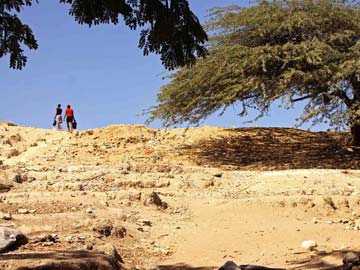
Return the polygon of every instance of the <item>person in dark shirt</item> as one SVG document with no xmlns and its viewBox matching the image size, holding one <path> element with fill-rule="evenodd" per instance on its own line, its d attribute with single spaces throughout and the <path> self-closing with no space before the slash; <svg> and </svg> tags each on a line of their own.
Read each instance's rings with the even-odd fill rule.
<svg viewBox="0 0 360 270">
<path fill-rule="evenodd" d="M 55 120 L 57 124 L 57 129 L 60 130 L 62 130 L 62 111 L 61 104 L 58 104 L 58 105 L 56 109 L 56 113 L 54 118 L 54 122 Z"/>
<path fill-rule="evenodd" d="M 64 119 L 66 119 L 67 127 L 69 132 L 72 132 L 73 130 L 74 114 L 74 112 L 70 105 L 67 105 L 67 108 L 65 112 Z"/>
</svg>

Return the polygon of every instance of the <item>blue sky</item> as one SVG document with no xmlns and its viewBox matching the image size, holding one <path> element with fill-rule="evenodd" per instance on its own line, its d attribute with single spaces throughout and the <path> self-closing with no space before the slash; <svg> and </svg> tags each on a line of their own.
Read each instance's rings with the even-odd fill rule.
<svg viewBox="0 0 360 270">
<path fill-rule="evenodd" d="M 68 6 L 55 1 L 41 0 L 39 4 L 24 9 L 21 13 L 22 20 L 31 26 L 39 44 L 39 50 L 27 52 L 28 60 L 27 66 L 21 71 L 12 70 L 8 68 L 8 58 L 0 58 L 0 80 L 1 88 L 0 111 L 0 121 L 10 121 L 21 125 L 45 128 L 51 128 L 56 105 L 60 103 L 64 106 L 71 104 L 74 109 L 80 129 L 86 129 L 106 126 L 112 124 L 144 124 L 146 117 L 141 115 L 142 111 L 156 103 L 156 94 L 164 83 L 163 77 L 168 74 L 162 66 L 158 55 L 143 56 L 141 51 L 138 47 L 138 32 L 130 30 L 121 23 L 117 25 L 103 25 L 90 28 L 86 26 L 78 25 L 68 13 Z M 250 125 L 266 126 L 291 127 L 294 123 L 301 110 L 301 106 L 289 111 L 277 109 L 275 105 L 269 116 Z M 235 4 L 243 6 L 248 5 L 249 1 L 223 0 L 190 0 L 191 8 L 198 16 L 203 23 L 206 19 L 208 9 L 217 6 L 225 6 Z M 235 114 L 241 110 L 231 108 L 221 117 L 215 115 L 202 123 L 202 125 L 231 126 L 242 127 L 244 120 Z M 161 126 L 159 122 L 155 122 L 150 125 L 157 128 Z M 324 129 L 326 126 L 318 126 L 315 130 Z"/>
</svg>

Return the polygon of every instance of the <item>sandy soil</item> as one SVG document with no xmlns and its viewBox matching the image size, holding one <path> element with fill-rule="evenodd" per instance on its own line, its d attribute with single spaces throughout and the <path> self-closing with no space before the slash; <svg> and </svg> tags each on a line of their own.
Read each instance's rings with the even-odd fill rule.
<svg viewBox="0 0 360 270">
<path fill-rule="evenodd" d="M 15 228 L 28 236 L 29 243 L 12 252 L 0 255 L 0 269 L 41 269 L 35 267 L 46 263 L 68 259 L 72 262 L 90 257 L 96 260 L 95 254 L 111 254 L 114 246 L 124 261 L 123 267 L 130 269 L 183 269 L 204 270 L 217 268 L 229 259 L 241 264 L 252 264 L 293 269 L 333 269 L 340 265 L 342 256 L 348 250 L 358 251 L 360 231 L 360 155 L 357 149 L 346 147 L 350 135 L 344 133 L 326 132 L 314 133 L 293 129 L 267 128 L 226 129 L 213 127 L 188 129 L 154 130 L 140 125 L 116 126 L 72 133 L 15 126 L 6 123 L 0 123 L 0 185 L 11 187 L 10 191 L 0 189 L 0 225 Z M 311 252 L 301 247 L 303 240 L 315 240 L 319 246 Z M 79 268 L 75 264 L 65 269 L 91 269 L 92 266 Z M 55 241 L 43 240 L 49 235 L 56 234 Z M 114 269 L 104 261 L 100 269 Z M 11 219 L 5 218 L 6 214 L 11 215 Z"/>
</svg>

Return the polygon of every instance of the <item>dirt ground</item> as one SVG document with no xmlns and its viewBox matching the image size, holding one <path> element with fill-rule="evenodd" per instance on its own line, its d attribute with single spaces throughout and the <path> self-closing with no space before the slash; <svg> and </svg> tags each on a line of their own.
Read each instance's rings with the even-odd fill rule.
<svg viewBox="0 0 360 270">
<path fill-rule="evenodd" d="M 107 259 L 96 254 L 112 254 L 115 247 L 124 262 L 123 267 L 127 269 L 192 270 L 216 269 L 229 259 L 239 264 L 251 264 L 292 269 L 337 269 L 341 264 L 341 258 L 346 251 L 360 251 L 360 155 L 358 150 L 346 146 L 349 141 L 349 134 L 332 132 L 309 132 L 295 129 L 261 128 L 228 129 L 213 127 L 161 130 L 138 125 L 119 125 L 72 133 L 18 126 L 0 122 L 0 188 L 0 226 L 7 226 L 23 232 L 29 239 L 29 243 L 12 252 L 0 255 L 0 269 L 46 269 L 40 265 L 53 263 L 52 269 L 115 269 Z M 317 241 L 317 250 L 310 251 L 300 247 L 304 239 Z M 68 265 L 58 266 L 67 261 Z"/>
</svg>

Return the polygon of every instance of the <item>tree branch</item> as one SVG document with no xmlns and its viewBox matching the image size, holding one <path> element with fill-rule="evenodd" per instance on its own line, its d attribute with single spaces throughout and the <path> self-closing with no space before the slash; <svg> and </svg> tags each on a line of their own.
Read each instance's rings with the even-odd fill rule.
<svg viewBox="0 0 360 270">
<path fill-rule="evenodd" d="M 343 100 L 347 107 L 352 107 L 350 106 L 354 103 L 352 101 L 346 94 L 343 90 L 337 88 L 334 92 L 330 93 L 329 94 L 329 95 L 338 97 L 339 98 L 342 100 Z"/>
<path fill-rule="evenodd" d="M 302 97 L 294 99 L 289 100 L 292 102 L 296 102 L 311 98 L 315 97 L 314 96 L 312 93 L 311 95 L 309 95 Z"/>
</svg>

